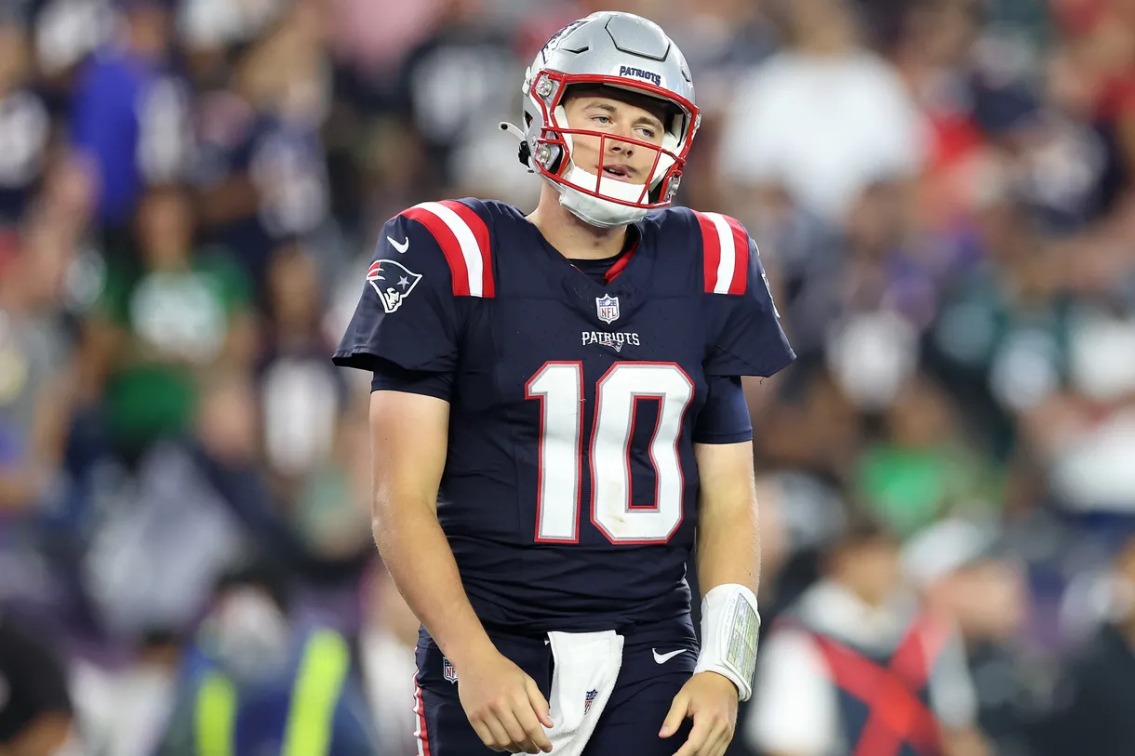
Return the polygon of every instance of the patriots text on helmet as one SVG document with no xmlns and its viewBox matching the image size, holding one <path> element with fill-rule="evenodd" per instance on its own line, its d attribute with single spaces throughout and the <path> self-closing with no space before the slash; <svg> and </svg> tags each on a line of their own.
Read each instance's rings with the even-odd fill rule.
<svg viewBox="0 0 1135 756">
<path fill-rule="evenodd" d="M 657 73 L 645 70 L 635 67 L 631 67 L 623 65 L 619 70 L 619 76 L 629 76 L 644 79 L 651 82 L 657 86 L 662 86 L 662 81 L 661 76 Z"/>
</svg>

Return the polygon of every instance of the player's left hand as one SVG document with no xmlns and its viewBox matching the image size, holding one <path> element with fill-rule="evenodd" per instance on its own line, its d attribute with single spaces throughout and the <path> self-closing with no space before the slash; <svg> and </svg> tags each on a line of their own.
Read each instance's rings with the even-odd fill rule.
<svg viewBox="0 0 1135 756">
<path fill-rule="evenodd" d="M 723 756 L 733 737 L 738 709 L 738 691 L 733 682 L 714 672 L 702 672 L 691 677 L 676 695 L 659 733 L 662 738 L 670 737 L 678 730 L 685 718 L 693 718 L 693 726 L 688 739 L 673 756 Z"/>
</svg>

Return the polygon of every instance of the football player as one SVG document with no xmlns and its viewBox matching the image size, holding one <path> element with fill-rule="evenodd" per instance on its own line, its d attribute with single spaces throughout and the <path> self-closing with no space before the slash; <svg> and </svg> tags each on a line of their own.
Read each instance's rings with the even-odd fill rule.
<svg viewBox="0 0 1135 756">
<path fill-rule="evenodd" d="M 758 559 L 750 422 L 740 377 L 773 375 L 794 359 L 769 294 L 756 246 L 736 219 L 670 207 L 699 123 L 690 73 L 680 50 L 656 24 L 634 15 L 602 11 L 570 24 L 545 45 L 525 75 L 523 127 L 503 125 L 521 136 L 520 161 L 545 179 L 537 208 L 528 215 L 503 203 L 470 199 L 422 203 L 392 218 L 382 231 L 357 309 L 334 360 L 373 373 L 370 413 L 374 456 L 374 536 L 396 584 L 423 624 L 416 657 L 420 754 L 462 756 L 499 751 L 577 755 L 722 754 L 733 736 L 738 700 L 750 696 L 759 622 L 756 598 Z M 701 645 L 694 634 L 685 566 L 695 547 L 702 609 Z"/>
</svg>

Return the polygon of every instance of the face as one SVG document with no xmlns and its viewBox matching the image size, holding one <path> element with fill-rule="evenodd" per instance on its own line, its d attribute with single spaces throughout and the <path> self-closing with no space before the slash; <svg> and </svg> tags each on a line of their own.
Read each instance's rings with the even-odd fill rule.
<svg viewBox="0 0 1135 756">
<path fill-rule="evenodd" d="M 869 604 L 878 606 L 884 604 L 900 586 L 902 577 L 901 564 L 897 547 L 889 541 L 881 539 L 872 542 L 857 544 L 845 549 L 835 557 L 835 572 L 859 597 Z"/>
<path fill-rule="evenodd" d="M 23 30 L 16 25 L 0 22 L 0 92 L 15 86 L 22 80 L 26 73 L 28 64 L 28 56 L 27 37 Z"/>
<path fill-rule="evenodd" d="M 940 606 L 948 611 L 965 636 L 972 639 L 1003 640 L 1013 638 L 1027 619 L 1028 609 L 1028 593 L 1021 571 L 1011 563 L 989 559 L 959 570 L 936 587 L 933 593 Z"/>
<path fill-rule="evenodd" d="M 188 197 L 178 190 L 154 190 L 144 198 L 139 208 L 137 219 L 137 231 L 140 245 L 151 262 L 158 265 L 180 262 L 189 251 L 192 239 L 194 219 Z"/>
<path fill-rule="evenodd" d="M 573 161 L 580 169 L 597 175 L 601 169 L 603 177 L 634 184 L 645 184 L 649 181 L 652 168 L 658 158 L 664 131 L 659 115 L 648 110 L 610 97 L 583 95 L 569 99 L 565 105 L 569 128 L 589 130 L 610 136 L 605 139 L 595 135 L 573 134 Z M 632 143 L 629 138 L 646 144 Z"/>
</svg>

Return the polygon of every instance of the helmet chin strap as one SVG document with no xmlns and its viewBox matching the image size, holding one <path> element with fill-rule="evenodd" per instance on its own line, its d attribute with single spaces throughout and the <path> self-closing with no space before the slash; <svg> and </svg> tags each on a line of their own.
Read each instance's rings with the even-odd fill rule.
<svg viewBox="0 0 1135 756">
<path fill-rule="evenodd" d="M 548 180 L 558 192 L 560 204 L 586 223 L 601 228 L 613 228 L 630 224 L 642 219 L 650 210 L 625 205 L 590 195 L 565 184 Z M 564 181 L 581 186 L 599 186 L 600 193 L 631 201 L 636 200 L 644 188 L 640 185 L 629 184 L 590 173 L 572 163 L 564 176 Z"/>
</svg>

